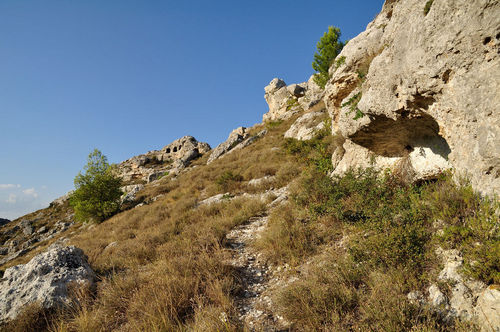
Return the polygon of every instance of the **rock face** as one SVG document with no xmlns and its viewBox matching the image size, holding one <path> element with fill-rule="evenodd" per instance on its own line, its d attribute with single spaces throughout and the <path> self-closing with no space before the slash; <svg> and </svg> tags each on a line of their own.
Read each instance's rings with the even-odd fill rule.
<svg viewBox="0 0 500 332">
<path fill-rule="evenodd" d="M 193 159 L 210 151 L 211 149 L 210 144 L 202 142 L 198 142 L 194 137 L 190 136 L 185 136 L 181 138 L 174 141 L 168 145 L 163 148 L 157 155 L 158 160 L 163 161 L 167 161 L 175 159 L 181 160 L 183 163 L 187 163 Z"/>
<path fill-rule="evenodd" d="M 428 13 L 424 13 L 425 2 L 418 0 L 386 0 L 381 13 L 368 25 L 367 30 L 348 42 L 330 70 L 331 78 L 325 89 L 324 101 L 332 119 L 333 133 L 343 137 L 345 143 L 334 154 L 335 173 L 342 173 L 345 169 L 373 162 L 376 167 L 396 167 L 404 159 L 416 178 L 431 178 L 446 168 L 452 167 L 462 174 L 467 174 L 475 188 L 485 193 L 500 193 L 500 118 L 498 108 L 500 104 L 500 2 L 492 0 L 462 0 L 434 1 Z"/>
<path fill-rule="evenodd" d="M 15 318 L 25 305 L 37 302 L 47 309 L 68 302 L 68 283 L 73 282 L 81 284 L 86 283 L 93 284 L 95 277 L 93 270 L 90 267 L 82 250 L 73 246 L 64 247 L 56 246 L 52 246 L 45 252 L 36 256 L 27 264 L 14 266 L 6 270 L 3 277 L 0 281 L 0 323 Z"/>
<path fill-rule="evenodd" d="M 324 122 L 320 120 L 325 117 L 325 111 L 317 111 L 315 112 L 309 112 L 299 117 L 285 133 L 284 136 L 286 138 L 294 138 L 300 140 L 307 140 L 312 139 L 317 132 L 325 127 Z"/>
<path fill-rule="evenodd" d="M 177 173 L 188 165 L 194 159 L 210 151 L 211 147 L 208 143 L 198 142 L 193 136 L 185 136 L 174 141 L 160 150 L 149 151 L 148 153 L 133 157 L 123 162 L 118 165 L 118 172 L 125 182 L 139 181 L 148 182 L 152 182 L 168 172 L 171 173 Z"/>
<path fill-rule="evenodd" d="M 284 81 L 278 78 L 274 78 L 265 89 L 265 99 L 269 106 L 269 111 L 263 117 L 263 121 L 271 121 L 275 120 L 286 119 L 298 112 L 304 110 L 319 111 L 325 108 L 324 104 L 322 100 L 323 92 L 314 82 L 312 75 L 308 82 L 304 82 L 299 84 L 292 84 L 287 86 Z"/>
<path fill-rule="evenodd" d="M 136 184 L 134 185 L 130 185 L 124 186 L 120 188 L 123 192 L 124 193 L 121 198 L 121 203 L 127 202 L 135 200 L 136 196 L 136 195 L 140 190 L 144 189 L 144 185 L 140 184 Z"/>
</svg>

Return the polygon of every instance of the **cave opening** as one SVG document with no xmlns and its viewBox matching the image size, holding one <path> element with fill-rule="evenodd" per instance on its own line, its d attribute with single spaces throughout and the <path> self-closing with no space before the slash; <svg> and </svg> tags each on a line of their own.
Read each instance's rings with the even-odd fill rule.
<svg viewBox="0 0 500 332">
<path fill-rule="evenodd" d="M 349 137 L 353 142 L 366 148 L 374 152 L 375 154 L 387 157 L 402 157 L 411 152 L 417 147 L 426 147 L 431 149 L 433 153 L 438 154 L 447 160 L 451 150 L 447 142 L 439 133 L 439 125 L 431 116 L 425 113 L 421 113 L 417 115 L 409 115 L 401 117 L 395 120 L 382 115 L 371 116 L 372 120 L 368 125 Z"/>
</svg>

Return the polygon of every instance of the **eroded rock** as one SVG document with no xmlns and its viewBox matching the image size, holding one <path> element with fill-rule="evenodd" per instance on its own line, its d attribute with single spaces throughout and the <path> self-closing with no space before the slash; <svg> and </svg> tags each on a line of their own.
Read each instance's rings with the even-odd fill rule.
<svg viewBox="0 0 500 332">
<path fill-rule="evenodd" d="M 69 283 L 83 284 L 84 283 L 93 284 L 96 276 L 90 267 L 82 250 L 73 246 L 63 247 L 56 245 L 52 245 L 47 251 L 36 256 L 27 263 L 23 265 L 19 265 L 6 269 L 3 277 L 0 281 L 0 323 L 15 318 L 27 304 L 38 303 L 45 308 L 51 308 L 69 302 L 68 293 L 68 287 Z"/>
<path fill-rule="evenodd" d="M 284 136 L 286 138 L 294 138 L 298 140 L 309 140 L 313 138 L 317 132 L 324 128 L 326 126 L 322 120 L 325 116 L 325 112 L 321 111 L 317 111 L 315 112 L 310 112 L 306 113 L 298 118 L 285 133 Z"/>
<path fill-rule="evenodd" d="M 382 167 L 389 160 L 383 158 L 396 158 L 390 164 L 395 167 L 396 161 L 416 151 L 410 163 L 417 173 L 416 178 L 432 178 L 448 167 L 453 167 L 460 174 L 468 174 L 473 186 L 484 193 L 500 193 L 500 119 L 497 108 L 500 103 L 500 2 L 488 0 L 470 1 L 464 0 L 434 1 L 428 14 L 423 13 L 424 2 L 418 0 L 386 1 L 381 12 L 360 35 L 350 40 L 330 69 L 331 79 L 326 87 L 324 100 L 331 117 L 334 133 L 342 135 L 346 139 L 344 159 L 338 162 L 338 167 L 345 169 L 367 163 L 365 149 L 375 158 L 375 165 Z"/>
</svg>

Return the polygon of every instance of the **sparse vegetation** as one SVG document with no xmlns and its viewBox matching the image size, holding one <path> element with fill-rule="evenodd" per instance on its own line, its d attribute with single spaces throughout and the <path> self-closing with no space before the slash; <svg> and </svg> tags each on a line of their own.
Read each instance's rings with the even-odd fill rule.
<svg viewBox="0 0 500 332">
<path fill-rule="evenodd" d="M 424 15 L 427 15 L 430 10 L 434 0 L 428 0 L 425 5 L 424 8 L 423 13 L 424 11 Z"/>
<path fill-rule="evenodd" d="M 315 83 L 322 88 L 324 88 L 330 77 L 328 71 L 337 56 L 341 51 L 345 44 L 339 40 L 341 33 L 339 28 L 330 26 L 317 44 L 317 53 L 314 54 L 314 59 L 312 66 L 317 73 L 314 78 Z"/>
<path fill-rule="evenodd" d="M 75 212 L 75 218 L 81 221 L 90 221 L 101 222 L 114 214 L 118 211 L 120 199 L 122 192 L 120 189 L 121 183 L 121 179 L 113 173 L 113 168 L 108 164 L 107 159 L 99 150 L 96 149 L 89 154 L 85 168 L 85 173 L 79 173 L 74 179 L 75 189 L 70 198 L 70 203 Z"/>
<path fill-rule="evenodd" d="M 358 92 L 341 105 L 343 107 L 349 107 L 349 112 L 348 110 L 347 114 L 352 114 L 350 113 L 355 112 L 355 114 L 353 118 L 354 120 L 358 120 L 364 116 L 364 113 L 358 108 L 358 104 L 361 99 L 362 95 L 362 92 Z"/>
<path fill-rule="evenodd" d="M 459 248 L 465 252 L 466 265 L 470 268 L 470 275 L 487 283 L 498 283 L 498 249 L 500 244 L 497 209 L 499 205 L 474 193 L 468 185 L 456 186 L 447 173 L 436 182 L 408 186 L 390 173 L 381 174 L 372 169 L 352 170 L 344 176 L 333 179 L 314 168 L 309 168 L 292 187 L 292 202 L 270 216 L 269 231 L 259 240 L 258 245 L 275 264 L 294 264 L 298 271 L 308 271 L 298 281 L 275 293 L 275 299 L 283 315 L 294 323 L 297 330 L 410 330 L 416 327 L 431 331 L 457 330 L 462 331 L 476 330 L 473 325 L 458 322 L 446 323 L 436 313 L 408 303 L 406 294 L 412 290 L 425 288 L 440 270 L 440 263 L 434 252 L 436 244 Z M 434 221 L 438 218 L 445 222 L 444 233 L 440 237 Z"/>
<path fill-rule="evenodd" d="M 336 58 L 335 63 L 335 67 L 338 68 L 342 65 L 345 64 L 346 57 L 344 56 L 340 56 Z"/>
<path fill-rule="evenodd" d="M 287 100 L 287 104 L 286 109 L 288 111 L 295 107 L 298 107 L 299 105 L 298 100 L 294 98 L 291 98 Z"/>
<path fill-rule="evenodd" d="M 123 212 L 91 228 L 82 228 L 71 242 L 84 250 L 100 279 L 96 292 L 82 292 L 74 306 L 49 315 L 32 307 L 9 326 L 11 330 L 34 326 L 54 331 L 123 330 L 153 330 L 236 331 L 241 329 L 232 300 L 240 290 L 239 272 L 226 264 L 225 236 L 230 229 L 266 211 L 262 201 L 235 197 L 250 190 L 242 180 L 274 175 L 276 179 L 257 190 L 290 184 L 290 201 L 270 214 L 268 228 L 255 245 L 269 261 L 277 265 L 288 264 L 292 267 L 287 273 L 298 279 L 285 287 L 276 289 L 273 295 L 275 309 L 292 323 L 292 330 L 375 330 L 474 331 L 475 326 L 459 322 L 446 322 L 432 310 L 410 303 L 405 295 L 412 290 L 424 290 L 441 269 L 434 247 L 459 248 L 464 254 L 466 273 L 489 284 L 498 283 L 498 202 L 479 197 L 467 183 L 456 186 L 447 173 L 439 181 L 410 185 L 394 174 L 377 172 L 373 169 L 351 170 L 341 177 L 331 179 L 331 154 L 336 142 L 329 123 L 310 141 L 282 140 L 283 133 L 297 117 L 276 124 L 267 135 L 245 149 L 236 151 L 207 166 L 205 156 L 193 162 L 197 167 L 174 178 L 167 176 L 140 192 L 137 199 L 150 204 Z M 199 199 L 230 191 L 221 203 L 196 207 Z M 154 203 L 149 198 L 164 195 Z M 115 247 L 107 248 L 110 242 L 116 242 Z"/>
</svg>

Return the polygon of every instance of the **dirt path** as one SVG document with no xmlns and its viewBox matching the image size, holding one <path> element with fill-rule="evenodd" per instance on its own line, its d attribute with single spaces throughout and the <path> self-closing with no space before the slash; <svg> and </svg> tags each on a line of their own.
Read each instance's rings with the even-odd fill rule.
<svg viewBox="0 0 500 332">
<path fill-rule="evenodd" d="M 239 315 L 239 319 L 248 331 L 284 331 L 278 327 L 279 317 L 274 317 L 268 308 L 271 306 L 271 299 L 264 293 L 270 286 L 271 272 L 266 264 L 260 259 L 260 255 L 252 248 L 251 244 L 265 228 L 268 220 L 268 216 L 253 217 L 245 224 L 237 227 L 230 231 L 226 236 L 227 244 L 231 251 L 232 257 L 229 263 L 239 271 L 241 279 L 242 291 L 235 297 L 235 302 Z"/>
</svg>

